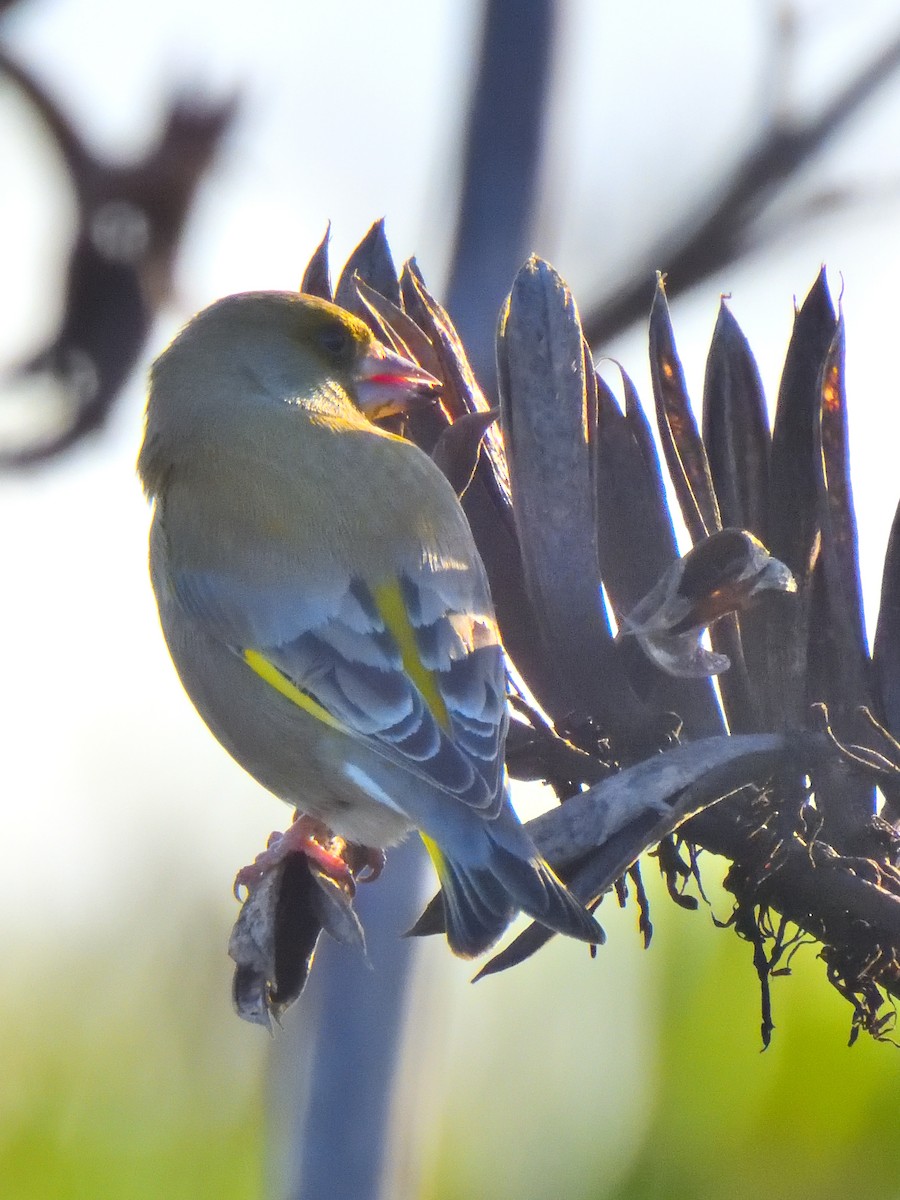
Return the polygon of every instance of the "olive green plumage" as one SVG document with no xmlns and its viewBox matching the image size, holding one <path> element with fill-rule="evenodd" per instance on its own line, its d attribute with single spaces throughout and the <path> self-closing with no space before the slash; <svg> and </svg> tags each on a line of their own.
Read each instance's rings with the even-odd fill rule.
<svg viewBox="0 0 900 1200">
<path fill-rule="evenodd" d="M 218 740 L 266 788 L 352 842 L 388 846 L 414 827 L 424 833 L 442 881 L 448 941 L 457 953 L 474 956 L 493 943 L 519 908 L 556 930 L 590 941 L 600 940 L 600 929 L 539 858 L 510 806 L 502 756 L 506 730 L 505 669 L 485 573 L 457 497 L 439 470 L 418 447 L 372 424 L 368 416 L 399 410 L 435 383 L 421 369 L 383 350 L 363 323 L 329 303 L 285 292 L 230 296 L 195 316 L 153 367 L 139 473 L 154 506 L 150 570 L 164 632 L 183 685 Z"/>
</svg>

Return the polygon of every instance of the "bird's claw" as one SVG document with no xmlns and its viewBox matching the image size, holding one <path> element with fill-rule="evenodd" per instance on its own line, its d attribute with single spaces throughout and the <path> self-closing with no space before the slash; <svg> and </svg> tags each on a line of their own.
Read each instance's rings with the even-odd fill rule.
<svg viewBox="0 0 900 1200">
<path fill-rule="evenodd" d="M 239 900 L 241 887 L 249 894 L 266 875 L 292 854 L 303 854 L 315 868 L 347 890 L 351 896 L 355 893 L 356 882 L 372 882 L 380 875 L 385 863 L 385 851 L 347 842 L 331 833 L 323 823 L 309 816 L 296 814 L 292 824 L 283 832 L 275 831 L 269 837 L 266 850 L 237 872 L 234 883 L 234 894 Z"/>
</svg>

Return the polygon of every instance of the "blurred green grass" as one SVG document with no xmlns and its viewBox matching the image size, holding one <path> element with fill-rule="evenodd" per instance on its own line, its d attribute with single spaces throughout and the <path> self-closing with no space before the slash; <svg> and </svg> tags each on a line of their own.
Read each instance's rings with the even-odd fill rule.
<svg viewBox="0 0 900 1200">
<path fill-rule="evenodd" d="M 610 937 L 593 962 L 579 946 L 557 939 L 530 964 L 472 986 L 470 965 L 454 962 L 436 940 L 426 945 L 431 974 L 417 983 L 403 1065 L 403 1094 L 394 1121 L 401 1159 L 425 1158 L 424 1199 L 460 1200 L 483 1196 L 572 1200 L 750 1200 L 842 1200 L 849 1195 L 900 1196 L 894 1129 L 900 1098 L 900 1060 L 895 1049 L 863 1038 L 849 1049 L 850 1008 L 824 982 L 824 968 L 809 947 L 795 957 L 792 976 L 772 983 L 776 1031 L 771 1048 L 761 1053 L 759 995 L 748 946 L 713 924 L 705 907 L 692 914 L 670 904 L 651 864 L 645 868 L 655 932 L 650 951 L 640 949 L 634 905 L 621 912 L 608 897 L 600 913 Z M 238 1021 L 231 1011 L 227 896 L 204 904 L 195 891 L 172 910 L 171 897 L 146 894 L 76 936 L 46 929 L 28 941 L 6 920 L 5 968 L 0 985 L 0 1194 L 19 1200 L 81 1200 L 87 1198 L 256 1200 L 266 1194 L 265 1059 L 288 1045 Z M 727 917 L 730 902 L 715 884 L 716 863 L 706 858 L 703 873 L 717 917 Z"/>
<path fill-rule="evenodd" d="M 268 1039 L 262 1031 L 243 1026 L 230 1011 L 229 968 L 224 947 L 228 927 L 221 911 L 183 911 L 175 921 L 158 894 L 141 898 L 127 917 L 121 912 L 94 928 L 56 938 L 53 930 L 6 948 L 6 966 L 0 986 L 0 1194 L 13 1200 L 103 1200 L 107 1197 L 242 1200 L 261 1196 L 263 1071 Z"/>
<path fill-rule="evenodd" d="M 651 863 L 643 873 L 650 894 L 654 936 L 648 952 L 640 950 L 633 905 L 618 913 L 607 896 L 600 913 L 610 937 L 593 964 L 580 955 L 573 970 L 569 946 L 552 945 L 543 954 L 555 957 L 554 970 L 528 978 L 529 965 L 510 972 L 509 989 L 454 1048 L 453 1085 L 427 1196 L 432 1200 L 455 1200 L 484 1195 L 540 1200 L 551 1194 L 570 1200 L 721 1200 L 841 1200 L 851 1195 L 900 1196 L 895 1127 L 900 1097 L 900 1059 L 896 1048 L 862 1036 L 848 1048 L 851 1009 L 828 984 L 814 946 L 802 949 L 792 962 L 792 976 L 772 981 L 775 1029 L 772 1046 L 762 1053 L 759 992 L 749 947 L 730 931 L 715 928 L 704 905 L 694 914 L 671 905 Z M 703 878 L 717 918 L 728 917 L 731 902 L 718 884 L 722 864 L 704 855 Z"/>
</svg>

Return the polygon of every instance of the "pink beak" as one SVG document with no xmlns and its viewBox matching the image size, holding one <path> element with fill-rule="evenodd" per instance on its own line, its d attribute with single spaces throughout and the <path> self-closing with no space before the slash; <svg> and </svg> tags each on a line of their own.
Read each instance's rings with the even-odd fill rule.
<svg viewBox="0 0 900 1200">
<path fill-rule="evenodd" d="M 441 386 L 440 381 L 415 363 L 386 349 L 377 341 L 359 363 L 356 373 L 356 394 L 358 407 L 370 420 L 407 412 L 417 400 L 432 399 Z"/>
</svg>

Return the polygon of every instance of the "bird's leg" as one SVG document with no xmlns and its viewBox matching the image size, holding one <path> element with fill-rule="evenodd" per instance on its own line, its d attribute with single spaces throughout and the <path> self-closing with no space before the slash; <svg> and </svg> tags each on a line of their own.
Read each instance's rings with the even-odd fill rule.
<svg viewBox="0 0 900 1200">
<path fill-rule="evenodd" d="M 308 815 L 295 812 L 291 825 L 283 832 L 273 832 L 268 839 L 267 849 L 257 856 L 252 863 L 240 869 L 235 877 L 234 890 L 236 896 L 241 886 L 249 891 L 264 878 L 266 874 L 292 854 L 300 852 L 325 874 L 351 889 L 355 887 L 353 870 L 343 856 L 348 844 L 343 839 L 335 836 L 323 823 Z M 371 867 L 371 863 L 365 862 L 360 866 Z"/>
</svg>

